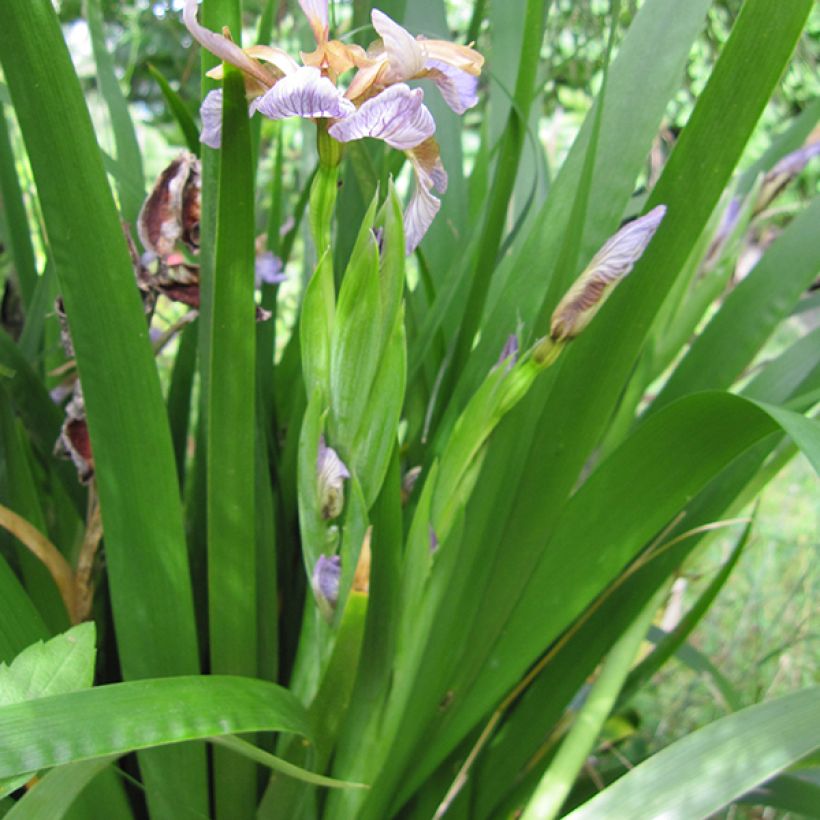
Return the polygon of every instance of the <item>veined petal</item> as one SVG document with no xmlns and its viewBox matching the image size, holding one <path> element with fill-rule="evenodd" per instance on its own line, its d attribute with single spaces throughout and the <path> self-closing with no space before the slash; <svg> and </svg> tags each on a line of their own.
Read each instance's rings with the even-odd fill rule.
<svg viewBox="0 0 820 820">
<path fill-rule="evenodd" d="M 470 47 L 442 40 L 420 38 L 419 42 L 428 60 L 437 60 L 475 76 L 479 75 L 484 62 L 484 56 Z"/>
<path fill-rule="evenodd" d="M 447 175 L 441 162 L 439 147 L 434 139 L 430 138 L 406 153 L 413 164 L 416 180 L 416 186 L 404 215 L 404 225 L 407 255 L 412 253 L 424 237 L 440 208 L 440 200 L 431 193 L 434 187 L 441 193 L 445 193 L 447 186 Z"/>
<path fill-rule="evenodd" d="M 202 123 L 202 131 L 200 137 L 200 141 L 207 146 L 214 149 L 219 149 L 221 145 L 222 113 L 223 103 L 223 92 L 221 88 L 210 91 L 204 99 L 200 107 L 200 115 Z"/>
<path fill-rule="evenodd" d="M 260 99 L 256 107 L 264 116 L 276 120 L 296 116 L 306 118 L 340 118 L 353 114 L 355 108 L 351 102 L 345 98 L 340 90 L 316 68 L 305 66 L 281 80 Z"/>
<path fill-rule="evenodd" d="M 424 70 L 425 53 L 417 40 L 401 26 L 381 11 L 373 9 L 371 16 L 373 26 L 384 42 L 384 49 L 390 65 L 390 78 L 392 82 L 407 80 L 416 76 Z"/>
<path fill-rule="evenodd" d="M 427 76 L 436 84 L 448 106 L 457 114 L 463 114 L 466 110 L 475 106 L 478 101 L 477 93 L 478 81 L 477 77 L 440 60 L 430 59 L 426 63 Z"/>
<path fill-rule="evenodd" d="M 214 149 L 219 149 L 221 145 L 223 94 L 223 89 L 214 89 L 207 94 L 200 107 L 200 115 L 202 123 L 202 131 L 200 137 L 200 141 L 207 146 Z M 257 97 L 250 101 L 248 111 L 249 117 L 253 115 L 257 109 L 261 97 Z"/>
<path fill-rule="evenodd" d="M 417 174 L 428 188 L 434 187 L 440 193 L 446 193 L 448 185 L 448 177 L 441 161 L 439 144 L 431 138 L 407 152 Z"/>
<path fill-rule="evenodd" d="M 440 208 L 440 200 L 431 193 L 417 176 L 415 189 L 404 215 L 404 228 L 406 244 L 406 254 L 411 254 L 420 243 L 428 230 Z"/>
<path fill-rule="evenodd" d="M 329 29 L 328 20 L 328 0 L 299 0 L 299 4 L 308 19 L 314 34 L 317 44 L 321 44 L 327 41 Z"/>
<path fill-rule="evenodd" d="M 258 80 L 268 88 L 271 84 L 271 79 L 268 73 L 256 62 L 252 59 L 237 45 L 227 38 L 213 32 L 199 24 L 197 17 L 197 0 L 185 0 L 183 11 L 183 20 L 191 35 L 205 48 L 220 59 L 233 65 L 242 71 Z"/>
<path fill-rule="evenodd" d="M 561 300 L 552 315 L 550 337 L 555 342 L 564 342 L 576 337 L 590 322 L 614 288 L 632 269 L 635 263 L 642 255 L 661 223 L 666 213 L 666 206 L 659 205 L 647 214 L 627 224 L 606 242 Z"/>
<path fill-rule="evenodd" d="M 412 90 L 404 84 L 398 83 L 365 102 L 358 110 L 330 127 L 329 134 L 341 143 L 368 137 L 383 139 L 389 146 L 402 150 L 413 148 L 431 136 L 435 131 L 435 124 L 429 111 L 423 104 L 423 91 L 419 89 Z"/>
</svg>

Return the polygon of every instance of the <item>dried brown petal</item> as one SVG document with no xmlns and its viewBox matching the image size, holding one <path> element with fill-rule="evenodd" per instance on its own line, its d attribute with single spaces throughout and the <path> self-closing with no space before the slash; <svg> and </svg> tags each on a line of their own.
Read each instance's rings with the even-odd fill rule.
<svg viewBox="0 0 820 820">
<path fill-rule="evenodd" d="M 79 481 L 83 484 L 89 484 L 94 474 L 94 463 L 85 412 L 84 402 L 80 382 L 76 381 L 74 387 L 73 395 L 66 407 L 66 415 L 62 426 L 60 435 L 55 445 L 54 452 L 59 457 L 71 459 L 76 467 Z"/>
<path fill-rule="evenodd" d="M 198 158 L 188 152 L 183 152 L 161 173 L 153 190 L 146 200 L 138 217 L 138 234 L 145 248 L 164 258 L 173 252 L 177 242 L 182 239 L 188 243 L 195 233 L 198 245 L 199 204 L 198 200 L 200 167 Z"/>
</svg>

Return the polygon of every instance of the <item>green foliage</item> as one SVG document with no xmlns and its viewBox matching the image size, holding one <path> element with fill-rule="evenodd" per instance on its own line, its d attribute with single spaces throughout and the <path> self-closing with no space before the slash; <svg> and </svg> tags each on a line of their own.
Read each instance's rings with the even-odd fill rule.
<svg viewBox="0 0 820 820">
<path fill-rule="evenodd" d="M 248 97 L 281 80 L 216 38 L 200 60 L 204 73 L 228 57 L 222 80 L 200 74 L 176 5 L 85 1 L 9 0 L 0 39 L 3 72 L 0 164 L 6 284 L 0 338 L 0 811 L 10 817 L 179 816 L 327 818 L 558 816 L 702 816 L 741 802 L 798 810 L 811 802 L 816 783 L 793 767 L 816 748 L 817 690 L 807 689 L 743 709 L 754 698 L 689 638 L 742 561 L 754 524 L 676 622 L 652 625 L 677 575 L 749 504 L 797 451 L 820 471 L 818 332 L 808 291 L 820 270 L 816 158 L 796 163 L 794 151 L 817 142 L 818 107 L 801 79 L 815 23 L 810 0 L 794 0 L 772 15 L 770 0 L 578 3 L 514 0 L 513 4 L 385 1 L 377 7 L 428 39 L 473 39 L 487 56 L 475 106 L 460 118 L 439 99 L 435 71 L 422 82 L 438 145 L 419 143 L 406 155 L 374 140 L 337 143 L 333 118 L 270 120 L 247 111 Z M 653 755 L 635 733 L 649 679 L 669 662 L 706 674 L 732 713 Z M 197 21 L 247 46 L 250 29 L 292 54 L 313 49 L 311 28 L 296 3 L 204 0 Z M 370 1 L 330 4 L 330 37 L 370 44 Z M 221 89 L 221 148 L 201 147 L 193 109 L 213 89 Z M 411 256 L 413 184 L 443 203 L 423 241 Z M 80 19 L 87 25 L 94 76 L 79 83 L 64 37 Z M 615 755 L 598 754 L 624 742 L 644 762 L 593 798 L 593 792 L 623 774 Z M 182 147 L 188 148 L 145 199 L 146 180 Z M 664 218 L 637 243 L 645 219 L 617 233 L 622 223 L 649 211 Z M 88 483 L 53 452 L 58 439 Z M 472 52 L 441 50 L 456 66 Z M 658 646 L 635 664 L 644 638 Z M 276 254 L 288 279 L 271 279 Z M 140 788 L 123 790 L 121 771 Z"/>
</svg>

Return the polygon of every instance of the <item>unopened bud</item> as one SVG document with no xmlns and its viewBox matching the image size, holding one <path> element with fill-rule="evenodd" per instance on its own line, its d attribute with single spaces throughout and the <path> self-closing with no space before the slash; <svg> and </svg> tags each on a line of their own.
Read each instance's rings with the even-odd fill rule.
<svg viewBox="0 0 820 820">
<path fill-rule="evenodd" d="M 329 520 L 337 518 L 341 514 L 344 504 L 344 480 L 351 477 L 346 466 L 341 460 L 335 450 L 326 446 L 323 436 L 320 440 L 317 462 L 317 469 L 321 512 L 324 519 Z"/>
<path fill-rule="evenodd" d="M 506 362 L 506 368 L 508 372 L 514 366 L 518 359 L 519 349 L 518 334 L 510 334 L 508 337 L 502 350 L 496 366 L 498 366 Z"/>
<path fill-rule="evenodd" d="M 401 502 L 402 506 L 406 506 L 409 501 L 419 477 L 420 477 L 423 468 L 419 465 L 411 468 L 406 472 L 402 479 L 401 490 Z"/>
<path fill-rule="evenodd" d="M 808 144 L 782 158 L 764 177 L 754 209 L 754 215 L 758 214 L 765 209 L 806 166 L 813 157 L 820 155 L 820 140 Z"/>
<path fill-rule="evenodd" d="M 320 555 L 314 567 L 311 579 L 311 584 L 317 604 L 321 613 L 327 620 L 331 619 L 338 603 L 341 573 L 341 559 L 339 555 L 330 556 Z"/>
<path fill-rule="evenodd" d="M 666 213 L 666 207 L 661 204 L 645 215 L 629 223 L 622 228 L 605 243 L 559 303 L 553 314 L 550 329 L 550 338 L 555 342 L 563 342 L 575 338 L 590 322 L 619 281 L 629 274 L 636 262 L 641 256 L 657 230 Z"/>
</svg>

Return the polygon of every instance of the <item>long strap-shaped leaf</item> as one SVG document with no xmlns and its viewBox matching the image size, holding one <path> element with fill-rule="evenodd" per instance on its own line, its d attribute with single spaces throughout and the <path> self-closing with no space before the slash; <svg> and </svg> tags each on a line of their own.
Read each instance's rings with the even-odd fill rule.
<svg viewBox="0 0 820 820">
<path fill-rule="evenodd" d="M 667 820 L 682 820 L 710 816 L 733 800 L 818 748 L 817 727 L 820 722 L 820 687 L 814 687 L 766 703 L 754 705 L 715 722 L 673 744 L 636 767 L 598 795 L 568 815 L 566 820 L 589 820 L 604 817 L 614 820 L 644 820 L 661 817 Z"/>
<path fill-rule="evenodd" d="M 14 0 L 5 4 L 0 29 L 0 57 L 27 147 L 70 324 L 84 391 L 105 530 L 107 562 L 120 657 L 125 676 L 131 678 L 198 672 L 192 601 L 179 497 L 168 425 L 144 317 L 121 228 L 85 103 L 53 8 L 48 0 Z M 157 814 L 178 812 L 181 804 L 206 812 L 204 757 L 201 750 L 191 747 L 142 759 L 149 801 Z M 161 795 L 168 795 L 176 807 L 163 806 Z"/>
<path fill-rule="evenodd" d="M 3 219 L 8 230 L 7 240 L 11 248 L 24 306 L 28 311 L 37 281 L 37 272 L 27 217 L 15 164 L 15 159 L 11 144 L 5 109 L 0 105 L 0 198 L 0 219 Z"/>
<path fill-rule="evenodd" d="M 98 86 L 108 109 L 116 148 L 116 158 L 121 174 L 128 178 L 118 180 L 118 192 L 120 208 L 124 219 L 134 225 L 145 195 L 145 183 L 140 149 L 127 101 L 121 89 L 115 72 L 114 63 L 106 45 L 101 0 L 84 0 L 84 12 L 88 25 L 97 73 Z"/>
<path fill-rule="evenodd" d="M 212 672 L 255 676 L 257 667 L 256 622 L 256 544 L 254 510 L 255 480 L 255 348 L 253 179 L 250 148 L 250 131 L 242 75 L 231 67 L 225 77 L 223 126 L 214 277 L 208 404 L 207 507 L 209 622 Z M 255 767 L 246 760 L 221 752 L 215 756 L 217 783 L 217 817 L 251 817 L 255 803 Z"/>
<path fill-rule="evenodd" d="M 310 736 L 310 727 L 306 712 L 293 695 L 278 685 L 253 679 L 228 676 L 185 676 L 115 684 L 32 700 L 0 708 L 0 778 L 31 772 L 58 765 L 162 745 L 256 731 L 281 731 Z"/>
</svg>

